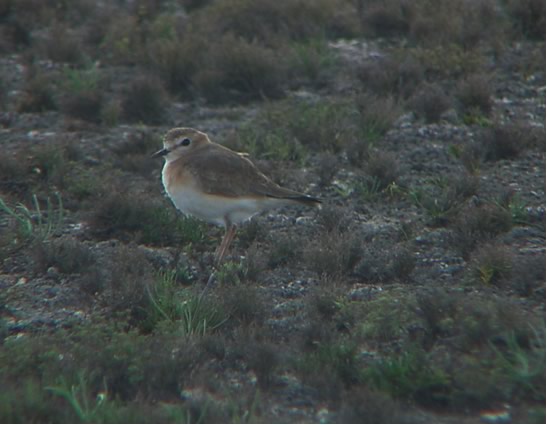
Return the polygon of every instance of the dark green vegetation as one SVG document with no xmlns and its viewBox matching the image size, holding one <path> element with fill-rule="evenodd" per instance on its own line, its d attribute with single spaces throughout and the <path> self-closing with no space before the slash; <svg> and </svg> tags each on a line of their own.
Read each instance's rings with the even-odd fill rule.
<svg viewBox="0 0 547 425">
<path fill-rule="evenodd" d="M 410 1 L 314 0 L 142 0 L 127 2 L 8 0 L 0 2 L 0 422 L 475 422 L 482 421 L 545 422 L 545 2 L 541 0 Z M 190 126 L 208 132 L 214 140 L 250 155 L 264 172 L 282 184 L 324 199 L 321 211 L 291 209 L 259 215 L 239 231 L 227 261 L 217 272 L 217 286 L 203 292 L 222 231 L 178 214 L 161 190 L 160 162 L 149 158 L 161 145 L 161 135 L 173 126 Z"/>
</svg>

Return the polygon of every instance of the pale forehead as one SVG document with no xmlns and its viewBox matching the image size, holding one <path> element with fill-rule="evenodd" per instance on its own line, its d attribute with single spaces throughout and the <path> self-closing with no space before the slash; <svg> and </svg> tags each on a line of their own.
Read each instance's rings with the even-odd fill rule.
<svg viewBox="0 0 547 425">
<path fill-rule="evenodd" d="M 206 136 L 205 134 L 197 130 L 190 128 L 176 128 L 167 132 L 165 136 L 165 140 L 168 141 L 178 139 L 182 137 L 202 137 Z"/>
</svg>

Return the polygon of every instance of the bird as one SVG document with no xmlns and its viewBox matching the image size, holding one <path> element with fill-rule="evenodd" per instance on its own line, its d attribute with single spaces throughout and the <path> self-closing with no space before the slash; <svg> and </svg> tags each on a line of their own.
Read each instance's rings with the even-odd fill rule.
<svg viewBox="0 0 547 425">
<path fill-rule="evenodd" d="M 320 208 L 320 199 L 278 185 L 260 171 L 252 161 L 248 158 L 248 154 L 236 152 L 219 144 L 212 142 L 206 133 L 186 126 L 170 129 L 165 135 L 163 141 L 163 148 L 153 154 L 154 159 L 162 156 L 165 160 L 162 172 L 162 183 L 167 194 L 177 209 L 186 215 L 190 215 L 206 222 L 225 228 L 225 234 L 215 254 L 214 262 L 215 266 L 220 266 L 237 231 L 237 227 L 259 212 L 273 208 L 297 204 Z"/>
</svg>

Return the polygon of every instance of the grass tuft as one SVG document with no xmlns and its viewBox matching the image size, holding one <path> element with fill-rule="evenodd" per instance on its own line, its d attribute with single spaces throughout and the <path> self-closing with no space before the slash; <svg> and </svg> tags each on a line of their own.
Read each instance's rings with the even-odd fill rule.
<svg viewBox="0 0 547 425">
<path fill-rule="evenodd" d="M 176 275 L 171 272 L 162 272 L 154 285 L 147 287 L 147 305 L 145 309 L 145 317 L 142 324 L 144 330 L 162 329 L 166 331 L 170 330 L 185 336 L 202 336 L 212 332 L 224 324 L 229 319 L 221 310 L 219 305 L 210 298 L 194 294 L 189 290 L 177 288 Z"/>
<path fill-rule="evenodd" d="M 443 176 L 432 180 L 426 184 L 409 191 L 408 195 L 414 204 L 424 209 L 434 225 L 444 226 L 457 215 L 459 211 L 463 206 L 465 200 L 474 195 L 478 189 L 478 179 L 474 177 L 466 175 L 449 177 Z"/>
<path fill-rule="evenodd" d="M 57 204 L 56 210 L 53 202 L 48 197 L 46 210 L 42 209 L 36 195 L 32 196 L 34 210 L 29 209 L 25 205 L 20 204 L 15 207 L 9 207 L 0 197 L 0 210 L 12 217 L 17 223 L 17 231 L 20 237 L 24 240 L 44 241 L 58 232 L 63 224 L 64 212 L 61 196 L 56 192 Z"/>
<path fill-rule="evenodd" d="M 468 279 L 470 283 L 476 284 L 500 286 L 509 281 L 511 277 L 512 271 L 513 258 L 511 254 L 506 248 L 495 245 L 485 245 L 478 250 L 474 255 L 470 265 L 470 269 L 468 275 Z"/>
<path fill-rule="evenodd" d="M 364 373 L 364 379 L 373 387 L 385 391 L 395 397 L 405 399 L 410 398 L 423 405 L 433 405 L 446 404 L 450 382 L 448 376 L 441 370 L 435 367 L 424 352 L 411 348 L 401 354 L 389 356 L 374 363 L 367 368 Z"/>
</svg>

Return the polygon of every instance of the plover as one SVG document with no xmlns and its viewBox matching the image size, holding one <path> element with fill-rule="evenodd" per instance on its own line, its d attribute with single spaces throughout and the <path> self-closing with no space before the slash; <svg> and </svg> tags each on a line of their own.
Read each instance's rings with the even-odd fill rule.
<svg viewBox="0 0 547 425">
<path fill-rule="evenodd" d="M 319 199 L 279 186 L 265 175 L 244 155 L 212 142 L 206 134 L 191 128 L 173 128 L 165 134 L 163 148 L 151 156 L 155 157 L 164 156 L 165 162 L 162 173 L 162 181 L 165 189 L 176 208 L 184 213 L 213 224 L 225 227 L 226 232 L 215 256 L 215 265 L 220 265 L 236 233 L 237 226 L 261 211 L 292 204 L 301 204 L 311 206 L 317 206 L 321 203 Z"/>
</svg>

